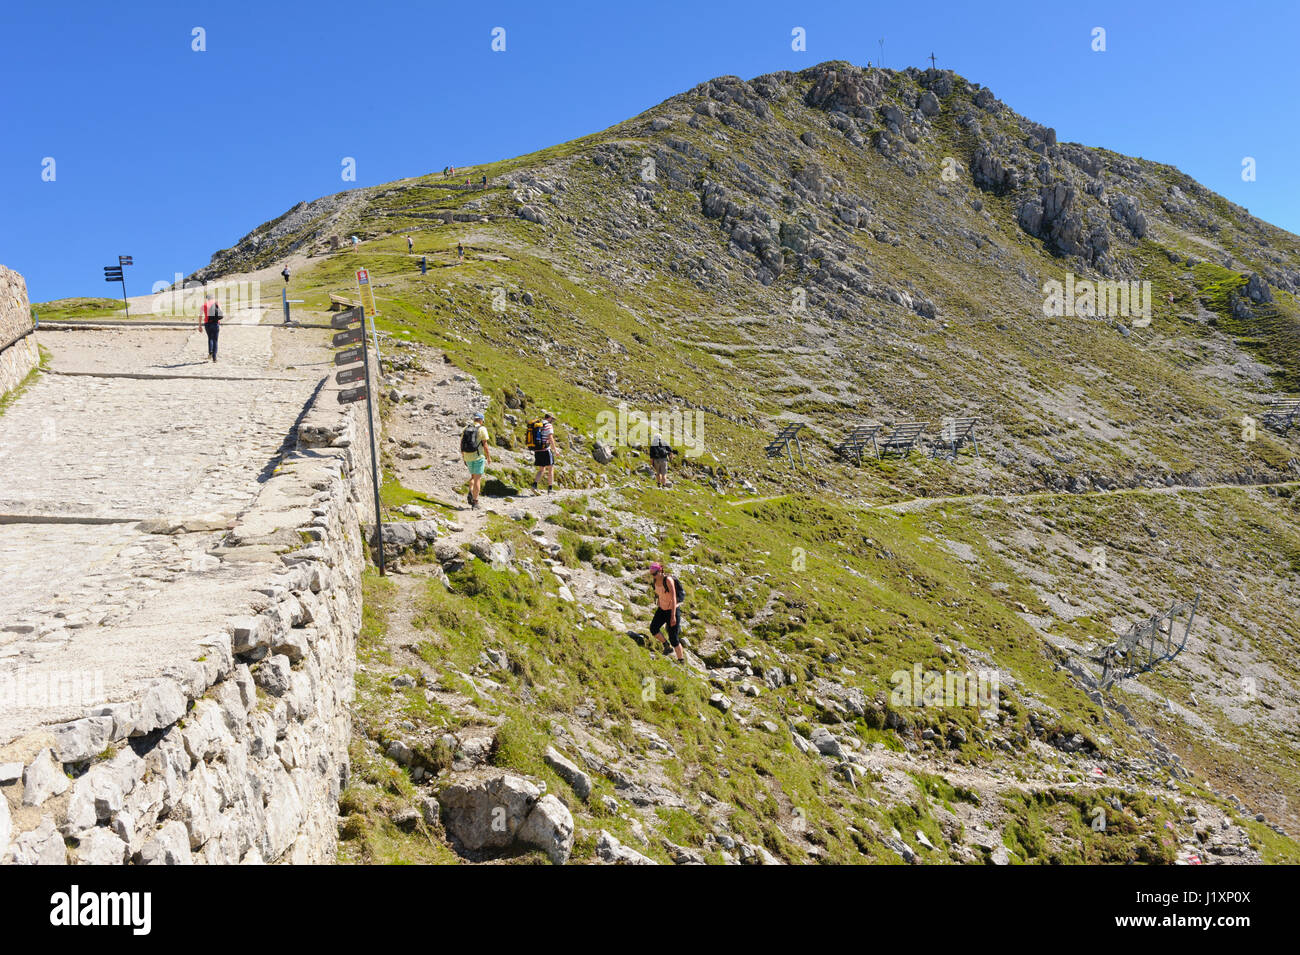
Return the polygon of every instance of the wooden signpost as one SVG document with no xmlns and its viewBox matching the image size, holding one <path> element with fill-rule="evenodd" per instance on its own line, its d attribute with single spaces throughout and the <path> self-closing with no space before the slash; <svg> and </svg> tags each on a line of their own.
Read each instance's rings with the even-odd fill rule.
<svg viewBox="0 0 1300 955">
<path fill-rule="evenodd" d="M 374 405 L 366 331 L 366 310 L 359 305 L 332 317 L 331 326 L 345 330 L 333 335 L 333 347 L 344 349 L 335 353 L 335 366 L 350 366 L 360 361 L 360 367 L 344 367 L 335 374 L 336 384 L 344 385 L 363 380 L 363 385 L 339 390 L 337 402 L 344 404 L 365 400 L 370 434 L 371 464 L 374 493 L 377 563 L 381 575 L 387 575 L 383 543 L 382 506 L 380 496 L 380 473 L 375 426 Z"/>
</svg>

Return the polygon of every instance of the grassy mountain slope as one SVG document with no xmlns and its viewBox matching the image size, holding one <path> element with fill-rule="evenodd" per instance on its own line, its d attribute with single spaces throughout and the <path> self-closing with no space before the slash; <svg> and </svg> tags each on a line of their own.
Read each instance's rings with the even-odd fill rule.
<svg viewBox="0 0 1300 955">
<path fill-rule="evenodd" d="M 375 668 L 410 668 L 416 685 L 397 693 L 386 678 L 362 679 L 356 781 L 344 829 L 360 858 L 445 858 L 436 824 L 411 833 L 390 821 L 425 789 L 384 754 L 395 731 L 434 740 L 469 723 L 490 728 L 490 761 L 528 773 L 566 795 L 579 825 L 578 858 L 590 858 L 599 828 L 665 862 L 684 847 L 712 861 L 754 857 L 754 846 L 786 861 L 983 860 L 1005 848 L 1013 861 L 1172 861 L 1233 832 L 1232 858 L 1294 859 L 1296 815 L 1297 626 L 1294 439 L 1242 426 L 1269 397 L 1300 384 L 1300 242 L 1164 165 L 1067 143 L 949 71 L 868 71 L 832 62 L 797 74 L 715 79 L 604 132 L 517 159 L 363 189 L 301 205 L 215 256 L 206 280 L 310 252 L 293 288 L 319 314 L 364 264 L 376 279 L 382 330 L 418 357 L 389 366 L 398 390 L 437 397 L 440 355 L 482 384 L 491 431 L 518 437 L 517 419 L 540 406 L 562 411 L 564 507 L 546 519 L 568 565 L 599 576 L 639 621 L 636 578 L 648 560 L 665 557 L 693 585 L 686 631 L 702 668 L 683 673 L 592 616 L 592 608 L 555 599 L 544 552 L 523 522 L 495 516 L 482 530 L 540 568 L 536 575 L 471 561 L 413 592 L 372 581 Z M 684 463 L 669 495 L 648 491 L 633 447 L 603 467 L 590 458 L 598 415 L 623 403 L 642 410 L 702 409 L 705 453 Z M 1128 624 L 1201 591 L 1201 614 L 1185 652 L 1171 664 L 1098 694 L 1091 654 Z M 947 415 L 979 415 L 980 455 L 835 462 L 829 450 L 854 423 L 926 420 L 933 434 Z M 892 674 L 921 669 L 996 671 L 1002 692 L 997 710 L 891 704 Z M 1075 279 L 1151 282 L 1150 325 L 1130 315 L 1045 317 L 1043 283 Z M 548 740 L 598 756 L 595 795 L 580 801 L 540 758 Z M 763 454 L 774 429 L 801 421 L 808 469 Z M 431 490 L 390 445 L 393 505 Z M 428 744 L 435 786 L 449 778 L 461 743 Z M 658 798 L 616 810 L 622 779 L 655 781 Z M 396 659 L 381 637 L 397 614 L 417 651 Z M 843 744 L 836 758 L 803 751 L 819 725 Z M 527 469 L 506 450 L 494 476 L 518 487 Z M 1112 806 L 1124 823 L 1096 833 L 1089 824 L 1098 805 Z M 328 251 L 329 235 L 362 237 L 362 254 Z M 456 673 L 489 675 L 500 691 L 471 691 Z M 405 422 L 418 405 L 398 396 L 387 413 Z M 488 649 L 510 658 L 505 670 L 481 663 Z M 524 412 L 505 406 L 516 390 L 528 396 Z M 720 691 L 734 704 L 726 714 L 708 701 Z"/>
</svg>

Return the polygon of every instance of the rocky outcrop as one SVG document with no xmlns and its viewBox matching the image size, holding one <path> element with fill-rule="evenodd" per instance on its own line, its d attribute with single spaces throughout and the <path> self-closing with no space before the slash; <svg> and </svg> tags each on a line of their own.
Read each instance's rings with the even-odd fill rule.
<svg viewBox="0 0 1300 955">
<path fill-rule="evenodd" d="M 463 852 L 474 854 L 486 851 L 535 848 L 544 851 L 554 864 L 565 864 L 572 850 L 574 833 L 573 818 L 566 806 L 555 795 L 544 795 L 538 786 L 519 776 L 487 770 L 468 773 L 440 791 L 438 796 L 443 824 L 448 834 Z"/>
<path fill-rule="evenodd" d="M 881 97 L 881 73 L 874 71 L 866 71 L 853 67 L 846 63 L 834 64 L 824 64 L 805 72 L 802 76 L 815 78 L 813 84 L 805 96 L 804 101 L 808 106 L 861 118 L 870 118 Z"/>
<path fill-rule="evenodd" d="M 0 265 L 0 396 L 21 383 L 39 362 L 39 354 L 32 331 L 33 325 L 25 281 L 20 274 Z"/>
</svg>

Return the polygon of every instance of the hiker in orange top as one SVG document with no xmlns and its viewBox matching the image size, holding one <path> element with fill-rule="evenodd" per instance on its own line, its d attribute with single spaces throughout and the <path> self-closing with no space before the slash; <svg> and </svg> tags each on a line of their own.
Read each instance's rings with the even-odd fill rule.
<svg viewBox="0 0 1300 955">
<path fill-rule="evenodd" d="M 213 291 L 205 294 L 205 300 L 201 308 L 201 327 L 206 331 L 210 361 L 217 362 L 218 339 L 221 320 L 224 316 Z"/>
<path fill-rule="evenodd" d="M 668 637 L 677 661 L 684 662 L 684 649 L 680 641 L 679 585 L 674 578 L 666 574 L 662 565 L 658 562 L 650 564 L 650 573 L 656 601 L 656 609 L 650 625 L 651 634 L 661 646 L 665 646 L 665 642 L 659 631 L 666 626 Z"/>
</svg>

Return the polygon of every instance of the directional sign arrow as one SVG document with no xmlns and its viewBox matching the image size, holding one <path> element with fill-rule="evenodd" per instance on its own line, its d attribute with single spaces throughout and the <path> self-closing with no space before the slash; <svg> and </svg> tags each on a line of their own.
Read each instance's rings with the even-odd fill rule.
<svg viewBox="0 0 1300 955">
<path fill-rule="evenodd" d="M 343 390 L 338 393 L 338 403 L 343 404 L 364 400 L 367 396 L 367 389 L 363 386 L 354 388 Z"/>
<path fill-rule="evenodd" d="M 341 385 L 348 384 L 364 379 L 366 374 L 365 366 L 360 366 L 353 368 L 348 368 L 341 371 L 336 374 L 336 382 Z"/>
<path fill-rule="evenodd" d="M 348 330 L 334 335 L 332 340 L 334 348 L 359 343 L 363 341 L 363 330 L 358 326 Z"/>
<path fill-rule="evenodd" d="M 119 255 L 119 265 L 133 265 L 133 256 L 123 256 Z"/>
<path fill-rule="evenodd" d="M 363 310 L 359 305 L 346 310 L 331 318 L 331 325 L 335 328 L 345 328 L 349 325 L 362 320 L 363 314 Z"/>
<path fill-rule="evenodd" d="M 360 346 L 336 352 L 335 361 L 335 365 L 345 365 L 361 361 L 363 357 L 363 350 Z"/>
</svg>

